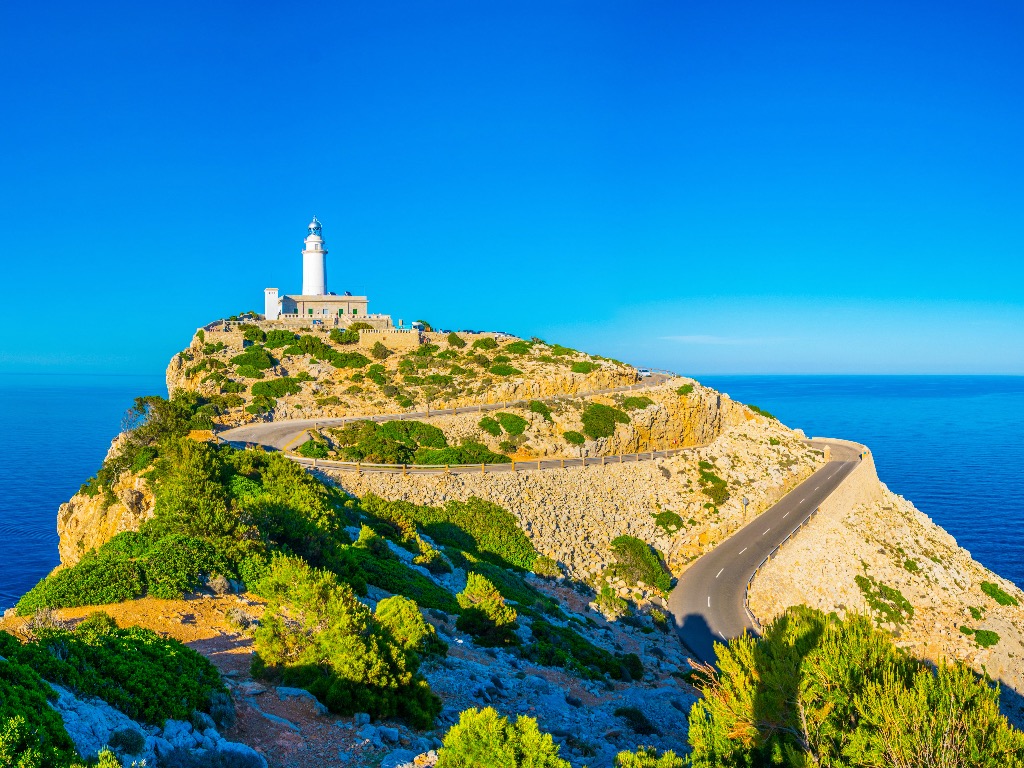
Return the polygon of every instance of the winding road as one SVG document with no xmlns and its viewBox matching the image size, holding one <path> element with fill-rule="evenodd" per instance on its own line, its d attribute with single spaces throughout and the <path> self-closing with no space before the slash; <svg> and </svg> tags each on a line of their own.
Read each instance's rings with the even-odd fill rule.
<svg viewBox="0 0 1024 768">
<path fill-rule="evenodd" d="M 668 608 L 673 617 L 682 642 L 698 659 L 706 663 L 715 663 L 714 642 L 724 642 L 748 632 L 757 632 L 745 607 L 746 588 L 754 573 L 767 557 L 795 531 L 806 523 L 821 504 L 856 467 L 860 459 L 860 452 L 849 443 L 814 439 L 812 446 L 830 448 L 832 459 L 773 506 L 695 562 L 681 577 L 669 597 Z"/>
</svg>

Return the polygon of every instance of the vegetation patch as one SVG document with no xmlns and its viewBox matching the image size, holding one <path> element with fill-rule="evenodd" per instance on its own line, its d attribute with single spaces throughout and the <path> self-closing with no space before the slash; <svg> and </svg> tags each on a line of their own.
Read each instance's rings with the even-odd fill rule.
<svg viewBox="0 0 1024 768">
<path fill-rule="evenodd" d="M 451 348 L 463 349 L 466 345 L 466 341 L 455 332 L 452 332 L 447 335 L 447 342 Z"/>
<path fill-rule="evenodd" d="M 629 585 L 634 586 L 640 582 L 666 593 L 671 586 L 671 577 L 665 569 L 660 554 L 645 542 L 635 537 L 625 535 L 615 538 L 611 543 L 611 551 L 616 562 L 611 566 L 610 571 Z"/>
<path fill-rule="evenodd" d="M 495 417 L 497 421 L 505 432 L 510 435 L 515 436 L 522 435 L 530 423 L 524 418 L 518 415 L 510 413 L 500 412 Z"/>
<path fill-rule="evenodd" d="M 659 735 L 660 732 L 641 710 L 635 707 L 619 707 L 614 710 L 615 716 L 623 718 L 633 732 L 639 735 Z"/>
<path fill-rule="evenodd" d="M 544 402 L 537 400 L 531 400 L 529 403 L 529 411 L 541 415 L 544 420 L 552 423 L 551 410 Z"/>
<path fill-rule="evenodd" d="M 536 719 L 520 715 L 513 723 L 489 706 L 484 710 L 470 709 L 463 711 L 458 722 L 446 734 L 436 764 L 437 768 L 492 768 L 518 766 L 533 768 L 570 768 L 570 763 L 558 757 L 559 751 L 550 734 L 539 732 Z"/>
<path fill-rule="evenodd" d="M 705 460 L 701 460 L 698 465 L 699 473 L 699 481 L 702 491 L 712 502 L 716 506 L 720 506 L 729 500 L 730 494 L 726 482 L 714 472 L 714 464 Z"/>
<path fill-rule="evenodd" d="M 149 630 L 137 627 L 120 629 L 107 614 L 98 613 L 80 623 L 75 630 L 51 629 L 39 631 L 37 640 L 22 644 L 9 634 L 0 632 L 0 656 L 31 668 L 46 680 L 65 686 L 80 696 L 97 696 L 130 717 L 145 723 L 162 726 L 166 719 L 188 720 L 195 711 L 209 712 L 227 695 L 218 671 L 205 657 L 172 639 L 166 639 Z"/>
<path fill-rule="evenodd" d="M 669 510 L 663 510 L 654 515 L 656 525 L 664 531 L 666 535 L 672 535 L 684 528 L 684 520 L 677 514 Z"/>
<path fill-rule="evenodd" d="M 586 436 L 594 439 L 613 436 L 617 424 L 626 424 L 630 422 L 630 418 L 625 412 L 611 406 L 591 402 L 581 414 L 581 419 L 583 423 L 583 431 Z"/>
<path fill-rule="evenodd" d="M 269 354 L 264 347 L 257 345 L 253 345 L 240 354 L 231 358 L 231 362 L 237 366 L 250 367 L 262 371 L 266 370 L 274 366 L 276 362 Z"/>
<path fill-rule="evenodd" d="M 642 410 L 655 403 L 651 398 L 644 396 L 629 396 L 623 398 L 621 401 L 621 407 L 627 411 Z"/>
<path fill-rule="evenodd" d="M 980 586 L 982 592 L 994 600 L 1000 605 L 1005 606 L 1019 606 L 1019 600 L 1006 592 L 996 584 L 991 582 L 982 582 Z"/>
<path fill-rule="evenodd" d="M 467 577 L 467 587 L 456 597 L 462 610 L 455 627 L 474 636 L 478 644 L 487 647 L 504 646 L 518 644 L 518 639 L 515 634 L 517 614 L 515 610 L 506 604 L 503 596 L 487 578 L 475 572 L 468 572 Z"/>
<path fill-rule="evenodd" d="M 572 373 L 588 374 L 600 368 L 600 365 L 596 363 L 582 361 L 584 362 L 576 362 L 572 364 L 571 369 Z"/>
<path fill-rule="evenodd" d="M 584 445 L 586 438 L 582 433 L 570 430 L 563 432 L 563 438 L 572 445 Z"/>
<path fill-rule="evenodd" d="M 681 386 L 676 389 L 677 394 L 681 396 L 686 396 L 692 393 L 694 389 L 694 385 L 692 383 L 688 383 Z"/>
<path fill-rule="evenodd" d="M 747 407 L 753 412 L 769 419 L 777 421 L 777 417 L 772 414 L 766 410 L 762 409 L 755 405 L 748 404 Z"/>
<path fill-rule="evenodd" d="M 498 344 L 494 338 L 490 337 L 484 337 L 473 342 L 472 347 L 473 349 L 486 351 L 489 350 L 493 350 L 497 348 Z"/>
<path fill-rule="evenodd" d="M 523 648 L 523 654 L 527 659 L 546 666 L 559 667 L 586 679 L 601 679 L 606 676 L 616 680 L 641 680 L 645 671 L 639 657 L 634 654 L 614 654 L 591 643 L 571 628 L 554 625 L 542 619 L 535 619 L 530 627 L 535 641 Z"/>
<path fill-rule="evenodd" d="M 504 351 L 510 354 L 515 354 L 519 355 L 528 354 L 534 343 L 526 340 L 518 340 L 508 344 L 504 347 Z"/>
<path fill-rule="evenodd" d="M 879 583 L 872 577 L 857 575 L 855 580 L 866 601 L 870 611 L 876 616 L 879 623 L 886 622 L 899 625 L 903 623 L 914 615 L 914 608 L 898 589 Z"/>
<path fill-rule="evenodd" d="M 487 416 L 482 418 L 478 424 L 479 427 L 489 434 L 496 437 L 501 435 L 502 429 L 498 421 L 492 417 Z"/>
<path fill-rule="evenodd" d="M 505 377 L 520 374 L 522 373 L 522 371 L 507 363 L 499 363 L 490 366 L 489 371 L 493 375 Z"/>
</svg>

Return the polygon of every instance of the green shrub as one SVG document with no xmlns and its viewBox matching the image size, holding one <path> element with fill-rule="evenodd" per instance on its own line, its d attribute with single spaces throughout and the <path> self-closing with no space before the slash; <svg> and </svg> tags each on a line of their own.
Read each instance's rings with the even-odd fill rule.
<svg viewBox="0 0 1024 768">
<path fill-rule="evenodd" d="M 863 595 L 870 611 L 876 616 L 879 622 L 884 621 L 895 624 L 902 624 L 914 615 L 914 608 L 899 590 L 877 582 L 874 578 L 861 575 L 856 575 L 855 581 Z"/>
<path fill-rule="evenodd" d="M 297 394 L 301 392 L 301 387 L 300 382 L 297 378 L 287 377 L 280 377 L 267 381 L 260 381 L 253 384 L 250 391 L 253 396 L 280 397 L 292 394 Z"/>
<path fill-rule="evenodd" d="M 435 575 L 439 575 L 452 572 L 452 568 L 439 550 L 431 548 L 427 548 L 413 559 L 413 563 L 427 568 L 429 572 Z"/>
<path fill-rule="evenodd" d="M 555 578 L 561 575 L 561 572 L 556 561 L 550 557 L 544 556 L 537 556 L 531 569 L 534 574 L 544 577 L 551 578 Z"/>
<path fill-rule="evenodd" d="M 75 566 L 61 570 L 43 579 L 17 602 L 16 610 L 19 615 L 29 615 L 42 607 L 62 608 L 115 603 L 138 598 L 146 592 L 142 568 L 134 561 L 99 556 L 90 551 Z"/>
<path fill-rule="evenodd" d="M 551 414 L 551 410 L 544 402 L 537 400 L 531 400 L 529 403 L 529 410 L 534 413 L 540 414 L 546 422 L 552 422 Z"/>
<path fill-rule="evenodd" d="M 125 728 L 112 732 L 108 740 L 107 746 L 113 750 L 122 754 L 129 755 L 136 755 L 142 752 L 145 747 L 146 741 L 145 736 L 138 730 L 134 728 Z"/>
<path fill-rule="evenodd" d="M 312 569 L 299 559 L 277 558 L 261 586 L 270 599 L 254 638 L 253 674 L 308 689 L 333 711 L 345 716 L 364 711 L 376 718 L 401 717 L 420 729 L 431 726 L 442 705 L 418 672 L 419 654 L 408 646 L 412 635 L 399 639 L 356 598 L 348 585 L 339 583 L 333 574 Z M 395 606 L 385 621 L 398 623 L 406 613 L 401 606 Z"/>
<path fill-rule="evenodd" d="M 447 342 L 449 346 L 460 349 L 466 347 L 466 341 L 454 332 L 452 332 L 447 335 Z"/>
<path fill-rule="evenodd" d="M 578 354 L 577 350 L 556 344 L 551 346 L 551 354 L 556 357 L 561 356 L 566 356 Z"/>
<path fill-rule="evenodd" d="M 904 560 L 904 566 L 907 571 L 914 573 L 918 572 L 920 569 L 919 565 L 916 560 L 910 559 Z"/>
<path fill-rule="evenodd" d="M 196 591 L 202 582 L 202 576 L 225 572 L 229 568 L 212 545 L 201 539 L 178 534 L 171 534 L 160 539 L 150 547 L 145 556 L 145 575 L 149 595 L 163 599 L 180 599 L 183 594 Z"/>
<path fill-rule="evenodd" d="M 642 410 L 653 404 L 654 402 L 651 398 L 644 396 L 629 396 L 623 398 L 620 404 L 622 408 L 628 411 L 637 410 Z"/>
<path fill-rule="evenodd" d="M 343 329 L 335 328 L 330 330 L 329 337 L 330 341 L 336 344 L 345 345 L 358 343 L 359 339 L 359 330 L 351 328 Z"/>
<path fill-rule="evenodd" d="M 152 631 L 136 627 L 120 629 L 109 619 L 103 622 L 94 620 L 79 630 L 47 630 L 39 632 L 39 639 L 23 645 L 11 636 L 0 632 L 0 656 L 30 666 L 44 679 L 65 686 L 80 696 L 97 696 L 133 719 L 149 724 L 162 725 L 166 719 L 188 720 L 193 711 L 209 711 L 213 695 L 225 690 L 216 667 L 204 657 L 175 640 L 162 638 Z M 0 671 L 7 665 L 0 663 Z"/>
<path fill-rule="evenodd" d="M 686 762 L 673 751 L 669 750 L 659 755 L 653 747 L 639 747 L 635 753 L 621 752 L 615 757 L 615 768 L 684 768 Z"/>
<path fill-rule="evenodd" d="M 473 635 L 478 644 L 485 646 L 500 646 L 516 644 L 518 640 L 515 634 L 517 614 L 515 610 L 506 604 L 502 595 L 487 578 L 477 573 L 469 572 L 467 576 L 467 587 L 456 596 L 462 611 L 456 623 L 457 629 Z"/>
<path fill-rule="evenodd" d="M 290 345 L 294 343 L 298 337 L 293 332 L 279 329 L 275 329 L 268 332 L 266 336 L 265 346 L 270 349 L 279 349 Z"/>
<path fill-rule="evenodd" d="M 980 587 L 982 592 L 994 600 L 1000 605 L 1007 606 L 1017 606 L 1019 603 L 1017 599 L 1000 588 L 997 584 L 985 581 L 981 583 Z"/>
<path fill-rule="evenodd" d="M 238 355 L 231 358 L 231 362 L 237 366 L 254 368 L 261 371 L 269 369 L 275 365 L 275 361 L 267 352 L 265 348 L 259 345 L 253 345 Z"/>
<path fill-rule="evenodd" d="M 510 376 L 520 374 L 523 372 L 522 371 L 506 363 L 499 363 L 493 365 L 489 368 L 489 372 L 497 376 Z"/>
<path fill-rule="evenodd" d="M 626 535 L 615 538 L 611 543 L 611 551 L 615 560 L 612 569 L 616 576 L 623 579 L 628 585 L 635 585 L 640 581 L 651 587 L 667 592 L 670 587 L 670 577 L 664 568 L 659 554 L 645 542 L 635 537 Z"/>
<path fill-rule="evenodd" d="M 852 616 L 843 621 L 804 607 L 792 608 L 769 625 L 759 640 L 747 635 L 716 647 L 719 672 L 702 683 L 702 696 L 690 710 L 689 731 L 692 765 L 696 768 L 717 768 L 723 765 L 806 765 L 809 761 L 805 734 L 811 733 L 815 762 L 823 766 L 916 766 L 929 764 L 937 754 L 945 764 L 994 768 L 1019 763 L 1024 750 L 1024 734 L 1010 726 L 999 711 L 999 692 L 961 663 L 933 667 L 897 648 L 886 634 L 875 630 L 866 616 Z"/>
<path fill-rule="evenodd" d="M 266 337 L 263 331 L 258 326 L 250 324 L 243 324 L 238 327 L 242 331 L 243 339 L 257 343 L 260 343 L 264 341 Z"/>
<path fill-rule="evenodd" d="M 563 433 L 564 439 L 572 445 L 582 445 L 585 443 L 585 439 L 584 435 L 576 431 L 567 431 Z"/>
<path fill-rule="evenodd" d="M 617 680 L 627 679 L 640 680 L 644 673 L 643 666 L 636 654 L 615 655 L 591 643 L 569 627 L 556 626 L 542 619 L 535 619 L 530 627 L 535 641 L 523 649 L 524 656 L 530 660 L 547 666 L 560 667 L 586 679 L 600 679 L 606 675 Z"/>
<path fill-rule="evenodd" d="M 651 722 L 641 710 L 635 707 L 629 706 L 625 707 L 619 707 L 614 710 L 614 715 L 618 717 L 622 717 L 627 723 L 633 732 L 639 735 L 659 735 L 660 731 Z"/>
<path fill-rule="evenodd" d="M 514 724 L 489 707 L 482 710 L 472 709 L 461 712 L 460 721 L 447 732 L 438 755 L 436 768 L 562 768 L 570 768 L 570 763 L 558 757 L 559 751 L 550 734 L 541 734 L 534 719 L 519 714 Z"/>
<path fill-rule="evenodd" d="M 599 364 L 591 362 L 576 362 L 571 365 L 571 370 L 573 373 L 588 374 L 601 367 Z"/>
<path fill-rule="evenodd" d="M 513 436 L 517 436 L 524 433 L 529 423 L 526 419 L 515 414 L 501 412 L 496 414 L 496 419 L 506 433 Z"/>
<path fill-rule="evenodd" d="M 983 616 L 983 611 L 980 607 L 970 606 L 969 610 L 972 616 L 976 620 L 981 620 Z"/>
<path fill-rule="evenodd" d="M 534 343 L 523 340 L 517 340 L 506 345 L 504 349 L 507 353 L 520 355 L 529 353 Z"/>
<path fill-rule="evenodd" d="M 511 513 L 499 506 L 472 496 L 467 502 L 450 501 L 442 507 L 422 506 L 404 502 L 386 501 L 371 494 L 361 499 L 362 506 L 370 514 L 385 519 L 398 512 L 412 519 L 437 544 L 475 552 L 500 564 L 524 569 L 529 569 L 537 555 L 536 550 Z"/>
<path fill-rule="evenodd" d="M 770 437 L 769 440 L 769 444 L 772 446 L 776 446 L 781 445 L 781 440 L 778 439 L 774 437 Z"/>
<path fill-rule="evenodd" d="M 458 603 L 452 594 L 426 577 L 408 567 L 396 559 L 380 558 L 363 549 L 354 547 L 350 550 L 354 566 L 365 581 L 390 593 L 405 596 L 415 601 L 421 607 L 440 610 L 453 615 L 459 611 Z"/>
<path fill-rule="evenodd" d="M 714 465 L 707 461 L 701 461 L 699 464 L 699 482 L 703 493 L 710 498 L 714 505 L 720 506 L 730 499 L 730 494 L 726 482 L 713 471 Z"/>
<path fill-rule="evenodd" d="M 266 375 L 261 370 L 251 365 L 239 365 L 236 369 L 236 374 L 242 377 L 247 378 L 263 379 Z"/>
<path fill-rule="evenodd" d="M 495 363 L 507 363 L 511 362 L 511 358 L 509 356 L 502 354 L 494 356 L 493 361 Z"/>
<path fill-rule="evenodd" d="M 490 416 L 488 416 L 481 419 L 478 424 L 479 427 L 492 436 L 499 436 L 502 430 L 498 421 Z"/>
<path fill-rule="evenodd" d="M 0 764 L 6 768 L 34 768 L 38 765 L 66 766 L 76 756 L 74 744 L 65 729 L 61 715 L 47 703 L 56 698 L 56 694 L 29 662 L 23 662 L 7 651 L 8 646 L 13 650 L 20 648 L 20 643 L 10 635 L 0 632 L 0 653 L 8 660 L 0 663 Z M 25 758 L 30 754 L 39 762 L 30 762 Z"/>
<path fill-rule="evenodd" d="M 421 655 L 446 656 L 448 645 L 440 640 L 434 627 L 425 621 L 416 603 L 410 599 L 400 596 L 394 596 L 380 601 L 377 605 L 374 614 L 375 619 L 390 632 L 392 636 L 406 652 L 414 652 Z"/>
<path fill-rule="evenodd" d="M 377 360 L 384 360 L 391 356 L 394 353 L 386 347 L 382 342 L 377 341 L 374 345 L 371 351 L 371 356 Z"/>
<path fill-rule="evenodd" d="M 329 449 L 325 443 L 316 439 L 309 439 L 301 444 L 295 452 L 304 457 L 318 459 L 327 458 L 329 454 Z"/>
<path fill-rule="evenodd" d="M 582 412 L 581 417 L 583 424 L 583 431 L 586 436 L 594 439 L 613 436 L 617 423 L 626 424 L 630 422 L 629 416 L 618 408 L 596 403 L 592 403 Z"/>
<path fill-rule="evenodd" d="M 666 535 L 671 535 L 681 530 L 684 526 L 683 519 L 677 514 L 669 510 L 662 510 L 655 515 L 655 523 L 664 531 Z"/>
<path fill-rule="evenodd" d="M 490 464 L 502 464 L 511 462 L 510 457 L 504 454 L 492 452 L 482 444 L 471 441 L 466 441 L 460 446 L 441 449 L 419 449 L 415 455 L 414 460 L 416 464 L 433 465 Z"/>
<path fill-rule="evenodd" d="M 690 383 L 683 385 L 676 389 L 677 394 L 681 396 L 685 396 L 691 394 L 694 389 L 694 385 Z"/>
<path fill-rule="evenodd" d="M 484 350 L 491 350 L 496 349 L 498 345 L 495 339 L 490 337 L 484 337 L 473 342 L 472 347 L 473 349 Z"/>
<path fill-rule="evenodd" d="M 987 648 L 993 646 L 999 642 L 999 635 L 994 631 L 979 629 L 974 632 L 974 638 L 978 645 L 983 648 Z"/>
</svg>

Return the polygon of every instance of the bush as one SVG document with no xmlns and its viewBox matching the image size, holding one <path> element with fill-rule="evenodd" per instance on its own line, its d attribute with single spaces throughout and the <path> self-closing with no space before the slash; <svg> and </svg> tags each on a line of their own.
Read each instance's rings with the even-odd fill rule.
<svg viewBox="0 0 1024 768">
<path fill-rule="evenodd" d="M 502 363 L 494 364 L 489 368 L 489 372 L 497 376 L 503 376 L 503 377 L 521 374 L 522 371 L 508 364 Z"/>
<path fill-rule="evenodd" d="M 482 350 L 493 350 L 497 348 L 498 344 L 494 338 L 490 337 L 484 337 L 473 342 L 472 347 L 473 349 Z"/>
<path fill-rule="evenodd" d="M 386 501 L 371 494 L 362 499 L 362 505 L 369 513 L 386 519 L 389 514 L 387 509 L 396 507 L 418 524 L 426 535 L 439 544 L 477 553 L 503 566 L 509 566 L 529 570 L 538 554 L 512 514 L 499 506 L 473 496 L 466 502 L 450 501 L 442 507 L 421 506 L 403 502 Z"/>
<path fill-rule="evenodd" d="M 720 506 L 729 500 L 730 494 L 726 482 L 713 471 L 714 465 L 706 460 L 699 463 L 699 482 L 703 492 L 716 506 Z"/>
<path fill-rule="evenodd" d="M 634 732 L 639 735 L 657 735 L 661 733 L 646 716 L 641 710 L 635 707 L 630 706 L 628 707 L 619 707 L 614 710 L 614 715 L 623 718 Z"/>
<path fill-rule="evenodd" d="M 16 608 L 18 615 L 29 615 L 42 607 L 63 608 L 114 603 L 135 599 L 143 595 L 145 591 L 143 572 L 139 564 L 130 560 L 99 556 L 94 552 L 89 552 L 75 566 L 58 571 L 42 580 L 18 601 Z"/>
<path fill-rule="evenodd" d="M 600 367 L 599 364 L 591 362 L 577 362 L 572 364 L 571 369 L 573 373 L 587 374 L 592 372 Z"/>
<path fill-rule="evenodd" d="M 564 439 L 571 444 L 576 445 L 582 445 L 585 443 L 585 439 L 584 435 L 576 431 L 567 431 L 563 433 Z"/>
<path fill-rule="evenodd" d="M 520 435 L 524 433 L 529 423 L 526 419 L 515 414 L 501 412 L 497 414 L 495 418 L 507 434 L 514 436 Z"/>
<path fill-rule="evenodd" d="M 297 394 L 301 392 L 300 380 L 292 377 L 280 377 L 267 381 L 259 381 L 253 384 L 250 391 L 253 396 L 281 397 L 292 394 Z"/>
<path fill-rule="evenodd" d="M 251 365 L 239 365 L 236 369 L 236 374 L 245 378 L 264 379 L 265 375 L 261 370 Z"/>
<path fill-rule="evenodd" d="M 645 542 L 635 537 L 625 535 L 615 538 L 611 543 L 611 550 L 616 562 L 612 567 L 613 573 L 630 585 L 635 585 L 640 581 L 651 587 L 667 592 L 671 586 L 670 576 L 665 570 L 659 554 Z"/>
<path fill-rule="evenodd" d="M 518 640 L 514 633 L 517 615 L 514 609 L 506 605 L 504 598 L 491 582 L 485 576 L 470 571 L 467 575 L 467 586 L 457 597 L 462 612 L 456 624 L 457 629 L 476 636 L 478 644 L 485 646 L 498 646 L 516 644 Z"/>
<path fill-rule="evenodd" d="M 400 640 L 357 599 L 348 585 L 339 583 L 333 574 L 313 569 L 300 560 L 283 557 L 276 559 L 269 574 L 260 585 L 270 599 L 260 625 L 255 634 L 252 673 L 308 689 L 332 710 L 345 716 L 364 711 L 376 718 L 401 717 L 417 728 L 430 728 L 442 705 L 418 672 L 419 655 L 406 646 L 413 634 Z M 389 622 L 407 614 L 401 605 L 384 609 Z"/>
<path fill-rule="evenodd" d="M 163 599 L 180 599 L 183 594 L 196 591 L 201 584 L 203 575 L 226 571 L 228 567 L 211 544 L 197 538 L 173 533 L 157 541 L 147 552 L 145 562 L 145 572 L 149 595 Z"/>
<path fill-rule="evenodd" d="M 382 342 L 377 341 L 374 345 L 371 351 L 371 356 L 377 360 L 384 360 L 391 356 L 394 353 L 386 347 Z"/>
<path fill-rule="evenodd" d="M 0 631 L 0 652 L 8 660 L 0 663 L 0 764 L 6 768 L 34 768 L 38 765 L 65 766 L 75 757 L 75 747 L 64 726 L 61 715 L 47 703 L 57 697 L 52 689 L 28 663 L 22 662 L 6 651 L 6 646 L 19 647 L 18 640 Z M 29 762 L 24 758 L 30 754 L 39 762 Z"/>
<path fill-rule="evenodd" d="M 547 666 L 560 667 L 586 679 L 601 679 L 606 675 L 614 679 L 641 680 L 645 671 L 638 656 L 631 654 L 617 656 L 591 643 L 569 627 L 561 627 L 540 619 L 535 619 L 530 627 L 535 641 L 523 649 L 524 656 L 530 660 Z"/>
<path fill-rule="evenodd" d="M 74 631 L 52 630 L 41 633 L 38 640 L 23 645 L 10 635 L 0 632 L 0 656 L 31 667 L 46 680 L 65 686 L 80 696 L 97 696 L 133 719 L 149 724 L 160 725 L 167 719 L 188 720 L 193 711 L 208 711 L 214 694 L 225 690 L 218 671 L 205 657 L 174 640 L 162 638 L 150 630 L 134 627 L 119 629 L 110 622 L 93 621 Z M 0 676 L 7 665 L 0 663 Z"/>
<path fill-rule="evenodd" d="M 298 447 L 296 451 L 298 454 L 307 458 L 314 458 L 319 459 L 326 458 L 329 454 L 329 450 L 326 444 L 316 439 L 309 439 Z"/>
<path fill-rule="evenodd" d="M 681 396 L 685 396 L 691 394 L 694 389 L 694 385 L 689 383 L 683 385 L 676 389 L 677 394 Z"/>
<path fill-rule="evenodd" d="M 478 424 L 479 427 L 489 434 L 496 437 L 501 435 L 502 430 L 498 420 L 488 416 L 481 419 Z"/>
<path fill-rule="evenodd" d="M 1019 603 L 1017 599 L 1000 588 L 997 584 L 990 582 L 982 582 L 980 586 L 982 592 L 994 600 L 1000 605 L 1005 606 L 1017 606 Z"/>
<path fill-rule="evenodd" d="M 122 754 L 129 755 L 138 755 L 145 747 L 146 740 L 144 735 L 138 730 L 134 728 L 125 728 L 112 732 L 108 740 L 107 746 L 113 750 Z"/>
<path fill-rule="evenodd" d="M 551 411 L 547 405 L 541 401 L 537 400 L 531 400 L 529 403 L 529 408 L 530 412 L 539 414 L 548 422 L 552 422 Z"/>
<path fill-rule="evenodd" d="M 245 350 L 244 352 L 231 358 L 231 362 L 237 366 L 244 367 L 250 367 L 261 371 L 269 369 L 275 365 L 275 361 L 267 352 L 264 347 L 258 345 L 254 345 Z"/>
<path fill-rule="evenodd" d="M 636 753 L 620 752 L 615 759 L 615 768 L 683 768 L 686 764 L 683 758 L 678 756 L 671 750 L 664 752 L 659 756 L 653 747 L 639 747 Z"/>
<path fill-rule="evenodd" d="M 644 396 L 630 396 L 622 399 L 621 403 L 621 407 L 627 411 L 638 410 L 642 410 L 653 404 L 654 402 L 651 398 Z"/>
<path fill-rule="evenodd" d="M 243 324 L 238 327 L 242 332 L 244 339 L 252 342 L 259 343 L 263 342 L 266 337 L 263 331 L 258 326 L 250 324 Z"/>
<path fill-rule="evenodd" d="M 581 417 L 583 424 L 583 431 L 586 436 L 592 439 L 613 436 L 617 423 L 626 424 L 630 422 L 629 416 L 618 408 L 596 403 L 592 403 L 582 412 Z"/>
<path fill-rule="evenodd" d="M 1000 638 L 996 632 L 988 630 L 980 629 L 973 632 L 974 638 L 978 645 L 983 648 L 988 648 L 998 643 Z"/>
<path fill-rule="evenodd" d="M 373 614 L 377 621 L 387 629 L 404 650 L 424 655 L 446 656 L 448 645 L 438 638 L 435 628 L 424 620 L 416 603 L 410 599 L 400 596 L 395 596 L 379 601 Z"/>
<path fill-rule="evenodd" d="M 769 625 L 759 640 L 746 635 L 716 647 L 719 671 L 704 680 L 703 694 L 690 711 L 689 741 L 694 768 L 717 768 L 723 765 L 806 765 L 811 755 L 817 765 L 912 766 L 928 764 L 936 754 L 948 765 L 968 765 L 985 768 L 1018 764 L 1024 749 L 1024 734 L 1010 726 L 999 711 L 999 692 L 961 663 L 933 667 L 895 647 L 887 635 L 874 629 L 868 617 L 852 616 L 843 621 L 805 607 L 792 608 Z"/>
<path fill-rule="evenodd" d="M 504 454 L 491 452 L 485 445 L 471 441 L 466 441 L 461 446 L 442 449 L 420 449 L 414 457 L 415 463 L 429 465 L 493 464 L 502 464 L 511 462 L 510 457 Z"/>
<path fill-rule="evenodd" d="M 290 345 L 299 337 L 291 331 L 276 329 L 268 332 L 266 336 L 265 346 L 270 349 L 279 349 Z"/>
<path fill-rule="evenodd" d="M 544 556 L 538 556 L 534 561 L 532 568 L 533 573 L 540 576 L 550 578 L 555 578 L 561 575 L 561 572 L 556 561 L 550 557 Z"/>
<path fill-rule="evenodd" d="M 912 606 L 899 590 L 877 582 L 874 578 L 861 575 L 856 575 L 855 581 L 861 591 L 870 610 L 877 618 L 879 622 L 883 621 L 895 624 L 903 624 L 907 618 L 913 618 L 914 610 Z"/>
<path fill-rule="evenodd" d="M 514 724 L 489 707 L 482 710 L 472 709 L 461 712 L 460 721 L 447 732 L 438 755 L 436 768 L 511 768 L 520 766 L 532 768 L 570 768 L 570 763 L 558 757 L 559 749 L 549 734 L 541 734 L 534 719 L 520 714 Z"/>
<path fill-rule="evenodd" d="M 329 336 L 330 341 L 336 344 L 345 345 L 358 343 L 359 339 L 359 331 L 350 327 L 344 330 L 337 328 L 331 329 Z"/>
<path fill-rule="evenodd" d="M 505 345 L 504 349 L 507 353 L 520 355 L 529 353 L 533 345 L 532 341 L 518 340 Z"/>
<path fill-rule="evenodd" d="M 450 614 L 458 613 L 459 607 L 455 597 L 447 590 L 437 585 L 433 581 L 408 567 L 396 559 L 376 557 L 367 550 L 353 547 L 350 551 L 354 565 L 365 582 L 391 593 L 408 597 L 424 608 L 440 610 Z"/>
<path fill-rule="evenodd" d="M 466 341 L 454 332 L 452 332 L 447 335 L 447 344 L 451 347 L 460 349 L 466 347 Z"/>
<path fill-rule="evenodd" d="M 655 523 L 664 531 L 666 535 L 671 535 L 681 530 L 684 526 L 684 521 L 679 515 L 669 510 L 663 510 L 655 515 Z"/>
</svg>

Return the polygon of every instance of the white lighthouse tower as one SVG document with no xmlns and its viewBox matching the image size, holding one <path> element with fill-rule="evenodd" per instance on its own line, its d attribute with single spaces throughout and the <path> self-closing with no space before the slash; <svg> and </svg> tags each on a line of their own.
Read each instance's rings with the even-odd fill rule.
<svg viewBox="0 0 1024 768">
<path fill-rule="evenodd" d="M 308 234 L 304 241 L 305 246 L 302 252 L 303 262 L 302 296 L 319 296 L 326 295 L 326 256 L 328 251 L 324 246 L 321 231 L 322 227 L 318 219 L 314 216 L 308 227 Z"/>
</svg>

